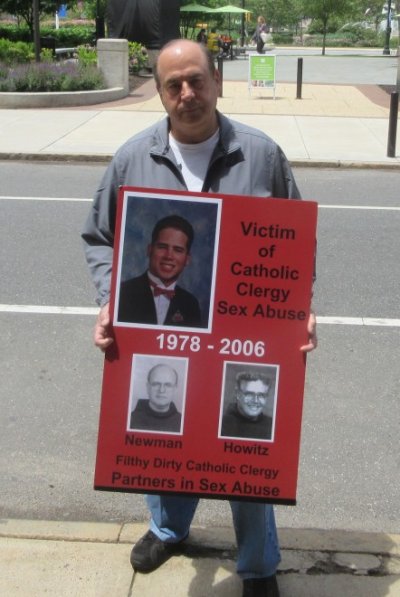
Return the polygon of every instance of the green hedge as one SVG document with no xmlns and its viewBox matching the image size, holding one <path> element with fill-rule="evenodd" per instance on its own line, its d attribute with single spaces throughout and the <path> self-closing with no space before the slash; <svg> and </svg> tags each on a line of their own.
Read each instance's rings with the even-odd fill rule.
<svg viewBox="0 0 400 597">
<path fill-rule="evenodd" d="M 327 34 L 326 39 L 326 47 L 380 47 L 380 42 L 379 37 L 373 31 L 365 30 L 360 31 L 342 31 L 332 34 Z M 323 36 L 320 34 L 317 35 L 307 36 L 304 37 L 304 45 L 311 47 L 321 47 L 323 42 Z M 362 35 L 363 32 L 366 35 Z"/>
<path fill-rule="evenodd" d="M 55 38 L 57 47 L 75 47 L 79 45 L 92 44 L 95 39 L 95 27 L 87 26 L 66 26 L 62 27 L 57 30 L 53 27 L 43 26 L 40 29 L 40 37 L 51 37 Z M 30 37 L 30 33 L 27 26 L 5 25 L 0 25 L 0 38 L 6 39 L 10 41 L 19 41 L 28 42 L 32 41 Z"/>
<path fill-rule="evenodd" d="M 272 33 L 272 40 L 275 45 L 292 45 L 293 43 L 293 33 L 291 32 L 275 32 L 277 33 Z"/>
<path fill-rule="evenodd" d="M 0 24 L 0 37 L 7 40 L 16 42 L 17 41 L 28 42 L 32 41 L 28 27 L 24 26 L 10 25 Z"/>
<path fill-rule="evenodd" d="M 325 42 L 326 47 L 333 47 L 331 48 L 340 47 L 350 47 L 354 46 L 354 42 L 347 36 L 338 36 L 332 37 L 327 34 Z M 323 41 L 323 35 L 314 35 L 304 39 L 304 46 L 309 47 L 322 47 Z"/>
</svg>

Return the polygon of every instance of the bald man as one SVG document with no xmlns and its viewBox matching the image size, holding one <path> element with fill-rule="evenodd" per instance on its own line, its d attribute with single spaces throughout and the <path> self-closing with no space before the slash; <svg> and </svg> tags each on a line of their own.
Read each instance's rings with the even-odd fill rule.
<svg viewBox="0 0 400 597">
<path fill-rule="evenodd" d="M 103 351 L 113 342 L 108 307 L 116 205 L 119 185 L 126 185 L 187 191 L 299 199 L 300 195 L 286 157 L 273 140 L 258 130 L 226 118 L 216 108 L 220 85 L 219 75 L 211 55 L 203 45 L 187 40 L 174 40 L 163 47 L 160 52 L 155 71 L 157 89 L 167 114 L 166 118 L 132 138 L 119 149 L 104 176 L 97 193 L 83 233 L 88 264 L 98 291 L 98 302 L 101 307 L 94 333 L 95 344 Z M 230 501 L 238 548 L 237 572 L 243 580 L 243 597 L 277 597 L 279 593 L 276 577 L 276 571 L 280 558 L 279 547 L 273 509 L 269 504 L 240 501 Z M 186 497 L 149 495 L 147 501 L 151 516 L 150 529 L 134 546 L 131 553 L 131 564 L 135 570 L 145 572 L 155 570 L 179 549 L 179 544 L 186 539 L 198 501 L 197 497 Z M 312 313 L 307 323 L 308 343 L 298 349 L 308 353 L 316 347 L 316 318 Z"/>
<path fill-rule="evenodd" d="M 135 408 L 131 413 L 130 424 L 130 428 L 134 430 L 147 430 L 165 432 L 180 432 L 181 424 L 181 415 L 177 409 L 174 400 L 176 397 L 178 381 L 177 371 L 168 365 L 158 364 L 150 369 L 147 379 L 147 387 L 148 399 L 139 399 Z"/>
</svg>

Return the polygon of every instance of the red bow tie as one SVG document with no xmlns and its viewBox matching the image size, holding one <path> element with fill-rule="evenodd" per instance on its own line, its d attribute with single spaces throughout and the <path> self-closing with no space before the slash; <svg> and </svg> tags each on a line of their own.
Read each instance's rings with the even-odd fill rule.
<svg viewBox="0 0 400 597">
<path fill-rule="evenodd" d="M 171 290 L 157 286 L 154 282 L 150 281 L 150 285 L 151 285 L 153 289 L 153 293 L 154 297 L 160 296 L 161 295 L 166 296 L 170 301 L 175 295 L 175 291 L 171 289 Z"/>
</svg>

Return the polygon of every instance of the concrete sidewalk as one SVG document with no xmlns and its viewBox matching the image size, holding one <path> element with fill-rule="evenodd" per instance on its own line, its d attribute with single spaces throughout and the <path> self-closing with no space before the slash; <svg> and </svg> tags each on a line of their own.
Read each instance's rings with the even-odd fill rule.
<svg viewBox="0 0 400 597">
<path fill-rule="evenodd" d="M 272 90 L 255 88 L 249 94 L 247 83 L 242 81 L 224 81 L 223 97 L 218 100 L 218 107 L 225 114 L 244 123 L 258 128 L 271 136 L 281 145 L 293 165 L 345 166 L 398 168 L 400 164 L 400 148 L 393 159 L 386 157 L 387 151 L 390 95 L 378 86 L 322 85 L 303 85 L 302 100 L 296 100 L 296 84 L 278 83 L 274 100 Z M 81 108 L 49 109 L 0 109 L 0 159 L 101 160 L 108 160 L 120 145 L 131 136 L 164 117 L 164 112 L 152 79 L 145 83 L 123 100 Z"/>
<path fill-rule="evenodd" d="M 242 584 L 235 573 L 235 544 L 232 530 L 227 528 L 206 529 L 194 527 L 181 555 L 173 557 L 156 571 L 150 574 L 134 574 L 129 561 L 131 546 L 148 530 L 144 524 L 128 524 L 11 520 L 2 519 L 0 523 L 0 594 L 9 597 L 37 597 L 47 595 L 58 597 L 120 597 L 124 596 L 205 597 L 212 595 L 223 597 L 240 597 Z M 398 597 L 400 593 L 400 536 L 358 532 L 280 529 L 282 556 L 278 579 L 282 597 Z"/>
</svg>

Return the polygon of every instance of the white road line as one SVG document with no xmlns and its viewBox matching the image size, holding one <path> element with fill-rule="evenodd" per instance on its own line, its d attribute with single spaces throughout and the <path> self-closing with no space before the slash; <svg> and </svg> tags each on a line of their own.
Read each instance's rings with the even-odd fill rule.
<svg viewBox="0 0 400 597">
<path fill-rule="evenodd" d="M 0 312 L 7 313 L 20 313 L 60 315 L 97 315 L 98 311 L 98 307 L 81 307 L 59 306 L 22 305 L 21 305 L 0 304 Z M 365 326 L 390 327 L 400 327 L 400 319 L 386 318 L 349 317 L 322 316 L 318 316 L 317 319 L 318 324 Z"/>
<path fill-rule="evenodd" d="M 47 197 L 43 197 L 15 196 L 0 196 L 0 200 L 5 200 L 28 201 L 49 201 L 62 202 L 60 201 L 69 202 L 91 202 L 93 199 L 83 198 L 69 198 Z"/>
<path fill-rule="evenodd" d="M 36 201 L 75 202 L 92 202 L 92 198 L 69 198 L 47 197 L 13 196 L 0 196 L 0 200 L 32 201 Z M 342 209 L 359 210 L 392 211 L 400 211 L 400 207 L 383 206 L 345 205 L 332 205 L 328 204 L 326 205 L 318 205 L 319 209 Z"/>
<path fill-rule="evenodd" d="M 388 327 L 400 327 L 400 319 L 380 318 L 352 317 L 337 317 L 321 316 L 317 316 L 317 324 L 342 325 L 369 326 Z"/>
<path fill-rule="evenodd" d="M 69 315 L 97 315 L 99 309 L 95 307 L 79 307 L 57 306 L 26 305 L 16 305 L 0 304 L 0 312 L 13 313 L 21 313 L 44 314 Z"/>
<path fill-rule="evenodd" d="M 330 205 L 318 205 L 319 209 L 339 209 L 362 210 L 368 210 L 389 211 L 400 211 L 400 207 L 373 206 L 366 206 L 344 205 Z"/>
</svg>

